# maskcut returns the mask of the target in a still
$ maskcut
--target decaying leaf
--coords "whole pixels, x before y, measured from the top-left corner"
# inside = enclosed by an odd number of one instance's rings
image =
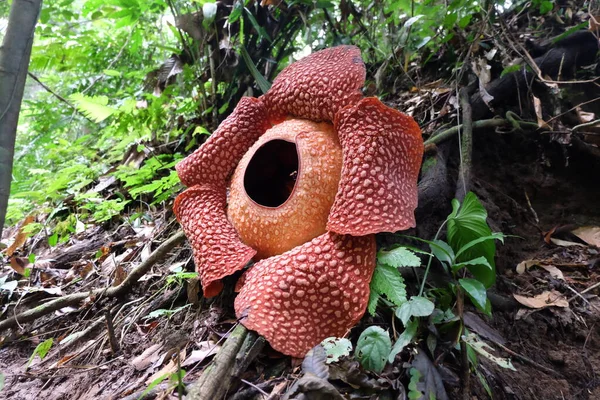
[[[326,363],[328,364],[339,361],[340,358],[344,356],[349,356],[353,348],[352,343],[348,339],[344,338],[339,338],[331,337],[325,339],[321,344],[326,352],[327,358]]]
[[[513,297],[520,303],[525,306],[530,308],[539,309],[552,306],[565,308],[569,307],[569,303],[563,294],[555,290],[550,291],[545,291],[537,296],[531,297],[522,296],[522,295],[513,294]]]
[[[477,76],[479,81],[479,93],[481,98],[489,107],[489,103],[495,98],[489,94],[485,87],[489,83],[491,79],[491,68],[488,64],[485,58],[478,58],[472,62],[472,67],[474,72]]]
[[[600,226],[585,226],[576,229],[572,231],[572,233],[588,244],[593,246],[600,247]]]
[[[564,280],[564,276],[561,270],[556,267],[556,266],[549,264],[545,261],[541,260],[532,259],[530,260],[526,260],[519,263],[516,268],[516,272],[519,274],[522,274],[533,266],[537,266],[545,270],[550,273],[550,275],[556,279]]]
[[[421,392],[423,396],[422,399],[429,399],[434,398],[437,400],[447,400],[448,397],[441,377],[435,366],[423,351],[419,350],[409,365],[420,372],[421,376],[417,384],[417,390]]]
[[[197,344],[199,349],[193,350],[189,357],[181,364],[183,367],[201,362],[207,358],[217,353],[221,346],[216,343],[212,341],[205,341]]]
[[[146,384],[150,384],[159,378],[163,376],[167,376],[177,371],[178,369],[178,363],[175,355],[173,355],[172,359],[158,371],[154,373],[151,377],[146,380]],[[182,360],[186,358],[186,351],[184,348],[179,354],[180,359]]]
[[[543,120],[542,105],[540,99],[534,96],[533,95],[533,100],[534,108],[536,115],[538,126],[541,128],[549,128],[548,124]]]
[[[26,241],[29,236],[28,234],[24,232],[24,228],[35,220],[34,216],[30,214],[22,221],[18,229],[17,234],[12,244],[6,249],[5,254],[8,256],[12,256],[16,250],[20,248]]]
[[[480,356],[484,357],[500,366],[500,367],[516,371],[510,360],[511,359],[498,357],[490,353],[487,349],[493,350],[493,348],[486,343],[481,340],[477,335],[473,334],[468,335],[463,337],[464,341],[476,351]]]
[[[135,369],[139,371],[144,370],[154,364],[158,359],[163,348],[163,344],[154,344],[145,350],[143,353],[131,360],[131,365],[133,365]]]

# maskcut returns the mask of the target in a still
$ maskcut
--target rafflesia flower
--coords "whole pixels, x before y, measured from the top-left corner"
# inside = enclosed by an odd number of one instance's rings
[[[244,268],[252,259],[256,262],[238,280],[235,312],[244,325],[264,336],[277,351],[299,358],[325,337],[345,335],[364,314],[369,295],[369,285],[376,262],[375,233],[404,230],[415,225],[414,213],[417,203],[417,180],[423,152],[423,143],[419,127],[412,118],[383,104],[377,98],[363,98],[360,90],[364,84],[365,69],[358,47],[342,46],[317,52],[286,67],[275,80],[271,89],[260,98],[243,97],[233,112],[200,148],[176,166],[180,179],[189,188],[176,198],[174,210],[193,248],[195,261],[206,297],[216,296],[223,287],[222,278]]]

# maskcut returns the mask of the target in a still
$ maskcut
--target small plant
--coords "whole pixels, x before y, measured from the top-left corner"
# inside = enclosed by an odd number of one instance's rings
[[[505,235],[492,232],[487,223],[487,212],[474,193],[468,193],[461,205],[457,199],[452,201],[452,212],[442,224],[433,240],[409,237],[428,244],[430,252],[404,246],[378,252],[377,265],[371,283],[371,294],[368,306],[369,314],[375,315],[377,304],[382,301],[394,308],[395,316],[404,324],[404,329],[393,345],[388,332],[379,327],[372,326],[363,331],[356,346],[355,355],[365,369],[378,373],[382,371],[386,362],[393,362],[395,357],[418,336],[419,317],[427,317],[442,332],[456,332],[453,343],[460,343],[461,351],[468,352],[470,364],[476,368],[478,353],[505,368],[513,368],[509,361],[492,355],[485,350],[485,344],[475,335],[467,331],[463,321],[464,299],[468,298],[483,314],[491,315],[491,307],[486,291],[495,281],[496,274],[494,259],[496,250],[495,239],[503,242]],[[427,267],[417,295],[408,298],[404,279],[400,273],[401,268],[422,266],[416,252],[428,257]],[[450,277],[448,287],[432,288],[426,291],[427,276],[433,259],[437,259]],[[437,344],[436,336],[431,335],[425,341],[432,354]],[[411,368],[411,384],[419,381],[418,371]],[[446,226],[446,241],[438,238]],[[419,391],[411,391],[415,397]],[[478,378],[485,380],[479,373]]]

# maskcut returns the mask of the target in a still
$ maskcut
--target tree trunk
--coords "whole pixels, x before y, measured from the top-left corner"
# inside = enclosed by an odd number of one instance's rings
[[[19,115],[30,57],[36,22],[41,8],[42,0],[14,0],[11,7],[7,29],[0,50],[0,236],[1,238],[6,214],[10,189],[16,132]]]

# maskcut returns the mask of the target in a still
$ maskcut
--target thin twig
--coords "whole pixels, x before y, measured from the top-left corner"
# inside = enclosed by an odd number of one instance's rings
[[[44,89],[59,100],[67,105],[71,108],[78,112],[79,112],[73,104],[71,103],[66,99],[54,91],[49,87],[42,82],[37,76],[30,72],[28,72],[28,76],[32,78],[35,81]]]

